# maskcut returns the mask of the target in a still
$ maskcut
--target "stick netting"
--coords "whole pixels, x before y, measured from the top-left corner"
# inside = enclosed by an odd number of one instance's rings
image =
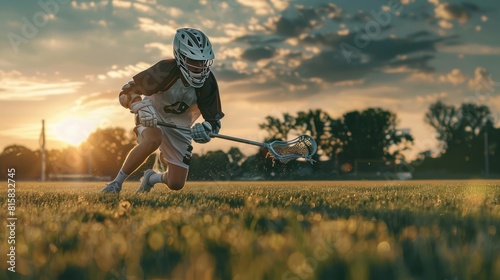
[[[315,141],[311,136],[306,135],[302,135],[297,138],[293,140],[289,141],[276,141],[269,144],[269,149],[273,157],[285,163],[291,160],[299,158],[303,158],[307,160],[312,162],[312,156],[316,153],[317,145]]]

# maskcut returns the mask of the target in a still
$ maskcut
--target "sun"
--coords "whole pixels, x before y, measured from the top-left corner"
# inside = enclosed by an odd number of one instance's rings
[[[76,118],[65,118],[53,125],[52,130],[54,136],[59,140],[67,143],[73,146],[77,146],[86,140],[92,131],[96,129],[96,125],[87,120],[80,118]]]

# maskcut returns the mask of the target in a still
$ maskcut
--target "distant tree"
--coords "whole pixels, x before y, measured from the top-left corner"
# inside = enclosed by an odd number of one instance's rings
[[[129,152],[134,146],[134,138],[129,132],[128,136],[125,129],[116,127],[117,128],[109,128],[99,129],[92,133],[81,146],[85,153],[90,153],[92,161],[91,164],[94,175],[99,175],[112,176],[116,175]]]
[[[188,180],[204,180],[205,175],[203,172],[204,164],[200,155],[194,152],[191,156],[190,166],[189,167]]]
[[[378,108],[369,108],[362,111],[355,111],[349,112],[343,115],[341,122],[334,122],[335,127],[332,127],[332,131],[333,137],[339,140],[337,144],[340,148],[339,156],[342,162],[348,162],[352,164],[357,160],[392,160],[398,158],[402,158],[401,152],[408,149],[413,142],[413,137],[408,133],[401,133],[397,128],[397,117],[395,113]]]
[[[445,104],[439,101],[431,105],[425,115],[424,121],[435,129],[438,135],[438,140],[442,141],[444,151],[449,148],[455,146],[460,146],[464,143],[471,143],[483,133],[485,130],[493,128],[491,112],[487,106],[468,103],[462,104],[458,109],[454,106]]]
[[[453,133],[456,129],[458,125],[459,119],[459,114],[454,106],[447,105],[439,101],[431,105],[425,115],[424,121],[428,124],[435,129],[438,135],[438,140],[442,140],[445,145],[453,139]]]
[[[233,179],[239,176],[241,172],[241,164],[246,156],[236,147],[231,147],[227,153],[221,150],[209,151],[205,154],[201,155],[194,153],[191,158],[190,169],[188,176],[188,180],[228,180]]]
[[[363,111],[354,111],[344,114],[342,118],[338,119],[331,118],[328,113],[320,109],[298,112],[295,117],[287,113],[283,114],[282,119],[268,116],[265,123],[260,124],[260,128],[265,129],[269,134],[267,141],[288,139],[289,132],[303,133],[311,135],[318,145],[318,153],[313,157],[317,162],[321,158],[332,162],[336,169],[346,163],[352,165],[358,160],[374,160],[378,161],[389,160],[405,160],[402,151],[409,149],[414,140],[409,133],[404,133],[397,129],[397,118],[394,113],[378,108],[369,108]],[[278,164],[264,159],[266,170],[277,170]],[[287,172],[295,172],[287,167]],[[256,157],[253,161],[260,157]]]
[[[245,157],[245,155],[241,152],[239,148],[235,147],[231,147],[227,153],[227,154],[229,158],[230,162],[227,167],[227,172],[230,177],[230,178],[234,178],[240,175],[242,171],[241,168],[241,164],[243,161]]]
[[[488,131],[488,148],[487,150],[489,158],[489,172],[492,174],[500,174],[500,128],[492,128],[492,129]]]
[[[283,113],[283,119],[277,118],[271,116],[267,116],[264,123],[259,124],[259,127],[267,131],[269,135],[269,138],[265,140],[273,139],[282,140],[287,140],[289,132],[295,128],[296,124],[296,118],[287,113]]]
[[[228,169],[230,162],[227,154],[221,150],[211,151],[207,152],[204,156],[204,161],[203,161],[206,165],[206,170],[211,178],[215,180],[228,180],[230,175]]]
[[[298,112],[295,117],[287,113],[284,113],[281,119],[271,116],[266,116],[266,122],[259,125],[259,127],[267,131],[269,135],[265,140],[270,142],[276,140],[291,140],[292,137],[291,132],[295,132],[295,134],[307,134],[312,136],[318,145],[318,153],[312,158],[317,161],[321,155],[322,156],[331,157],[333,153],[331,147],[332,138],[329,124],[333,121],[329,115],[324,111],[320,109],[304,111]]]
[[[243,161],[241,165],[242,175],[249,178],[259,176],[263,176],[263,173],[261,169],[261,161],[258,157],[258,154],[255,154],[248,157]]]
[[[227,153],[231,162],[237,165],[244,159],[244,154],[236,147],[231,147]]]
[[[257,177],[270,178],[272,175],[273,169],[275,165],[272,159],[268,155],[268,149],[264,148],[260,148],[257,153],[248,157],[242,162],[241,167],[241,172],[243,176],[250,177]]]
[[[332,142],[333,140],[331,132],[331,124],[334,120],[328,115],[328,113],[320,109],[310,110],[306,112],[300,111],[297,115],[296,120],[296,124],[295,129],[302,133],[311,135],[315,140],[318,145],[318,153],[312,158],[318,162],[320,156],[324,155],[330,159],[333,155]]]
[[[439,158],[434,160],[428,160],[426,165],[420,169],[429,168],[430,164],[442,166],[446,166],[447,171],[463,173],[476,173],[484,171],[485,150],[485,132],[493,136],[495,135],[492,117],[490,109],[486,106],[477,104],[467,103],[462,104],[458,107],[447,105],[439,101],[430,105],[425,117],[425,122],[435,129],[443,147]],[[489,147],[495,147],[497,140],[493,137],[488,137],[493,146]]]
[[[209,151],[205,154],[194,158],[194,167],[193,164],[193,157],[191,160],[191,165],[190,172],[194,173],[192,177],[197,179],[204,180],[229,180],[231,174],[228,169],[231,164],[230,163],[228,155],[221,150],[217,150],[215,151]]]
[[[32,180],[39,180],[40,178],[41,167],[40,156],[35,152],[23,146],[19,145],[12,145],[5,147],[0,156],[0,169],[5,171],[0,174],[0,178],[4,181],[7,177],[7,169],[15,168],[16,177],[17,179]]]
[[[50,174],[54,174],[58,175],[65,174],[83,174],[88,172],[87,167],[88,158],[88,153],[84,150],[80,148],[74,147],[67,147],[60,150],[50,150],[47,154],[47,172]]]
[[[463,131],[465,137],[467,141],[470,141],[484,133],[484,131],[493,127],[493,120],[490,109],[484,105],[479,105],[470,103],[466,103],[461,105],[460,110],[460,116],[461,116],[458,128],[458,131]]]

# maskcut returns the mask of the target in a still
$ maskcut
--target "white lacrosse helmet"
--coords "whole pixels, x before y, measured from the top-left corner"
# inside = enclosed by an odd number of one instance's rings
[[[192,86],[196,88],[202,87],[206,79],[210,73],[210,67],[215,57],[212,48],[212,46],[207,36],[200,30],[189,28],[182,28],[177,30],[173,42],[173,50],[175,59],[182,74],[188,83]],[[199,62],[199,65],[194,65],[193,62]]]

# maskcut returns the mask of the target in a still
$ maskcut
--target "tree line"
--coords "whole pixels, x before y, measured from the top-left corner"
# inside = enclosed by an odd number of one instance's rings
[[[269,157],[267,151],[261,147],[254,155],[246,156],[236,147],[230,147],[226,150],[210,151],[202,155],[194,153],[192,157],[189,176],[189,180],[231,180],[244,179],[248,180],[269,179],[283,180],[306,179],[339,179],[388,178],[402,172],[411,172],[415,178],[443,178],[484,176],[489,174],[500,174],[500,157],[498,152],[500,141],[500,129],[495,127],[492,113],[487,106],[469,103],[453,106],[439,101],[430,105],[423,120],[435,130],[440,150],[439,154],[432,154],[430,150],[421,152],[416,159],[408,160],[404,154],[414,148],[414,139],[409,129],[400,128],[396,113],[380,108],[370,108],[348,112],[337,118],[333,118],[326,112],[320,109],[298,112],[294,114],[284,113],[280,116],[267,116],[258,127],[267,133],[266,142],[277,140],[288,140],[299,134],[310,134],[318,143],[318,151],[314,156],[315,163],[294,161],[284,164]],[[128,153],[135,144],[135,136],[133,132],[120,128],[105,128],[96,130],[80,146],[48,150],[47,155],[47,174],[88,174],[111,177],[115,176]],[[4,169],[14,167],[18,169],[19,179],[40,179],[40,150],[33,151],[20,145],[12,145],[5,148],[0,155],[0,167]],[[131,179],[139,179],[143,170],[153,167],[156,156],[152,155],[140,169],[133,174]]]

